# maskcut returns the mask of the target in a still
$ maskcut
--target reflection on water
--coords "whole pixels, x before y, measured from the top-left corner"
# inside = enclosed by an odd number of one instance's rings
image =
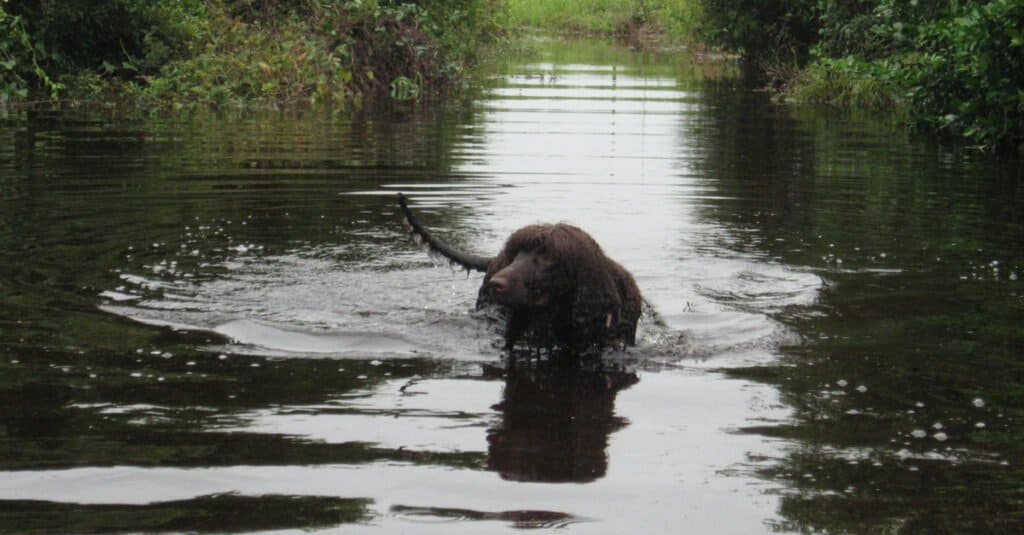
[[[606,451],[610,434],[629,423],[623,418],[615,415],[614,403],[617,392],[639,381],[635,373],[610,369],[584,370],[563,361],[542,363],[535,366],[510,364],[506,374],[502,401],[496,407],[501,413],[500,424],[488,432],[488,468],[499,472],[503,478],[519,481],[588,482],[603,477],[607,471],[608,462]]]
[[[1024,273],[1024,196],[1019,163],[982,161],[879,136],[856,122],[831,124],[813,115],[746,108],[742,120],[723,118],[709,146],[718,154],[700,163],[705,172],[717,178],[714,217],[729,230],[730,247],[787,264],[805,266],[828,281],[813,303],[780,309],[775,317],[800,334],[800,342],[783,344],[781,364],[733,369],[729,374],[776,385],[795,416],[781,425],[750,426],[747,431],[794,441],[784,460],[761,472],[790,486],[781,504],[785,528],[845,531],[968,532],[1015,532],[1020,524],[1021,438],[1020,356],[1024,343],[1019,321],[1024,315],[1020,276]],[[765,150],[747,149],[759,143]]]
[[[925,149],[858,122],[776,107],[726,74],[677,56],[635,53],[597,42],[540,42],[537,54],[496,67],[495,85],[478,96],[337,115],[311,111],[137,121],[76,114],[29,112],[0,122],[0,458],[0,532],[291,532],[344,525],[346,531],[470,532],[560,527],[599,533],[686,528],[697,533],[788,531],[1008,531],[1020,518],[1020,371],[1024,226],[1019,169]],[[632,273],[664,322],[643,318],[637,346],[599,366],[501,358],[498,327],[472,309],[480,279],[436,266],[410,243],[396,215],[394,192],[406,191],[425,223],[458,247],[493,255],[514,228],[542,220],[579,224]]]
[[[84,533],[105,533],[131,531],[162,532],[205,532],[236,533],[280,529],[303,529],[331,527],[343,523],[367,521],[366,500],[308,496],[278,496],[268,495],[249,497],[227,494],[219,494],[183,500],[144,505],[55,503],[46,501],[8,500],[4,502],[4,532],[15,533],[63,532]]]

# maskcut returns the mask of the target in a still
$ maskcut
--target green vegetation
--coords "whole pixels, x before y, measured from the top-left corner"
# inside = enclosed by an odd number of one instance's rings
[[[799,100],[894,110],[915,125],[947,137],[990,148],[1020,146],[1024,139],[1024,3],[1020,0],[992,0],[981,2],[926,0],[868,0],[857,2],[839,2],[823,0],[775,0],[768,2],[748,0],[705,0],[700,31],[709,42],[738,51],[776,78],[776,82]]]
[[[769,75],[772,84],[796,100],[886,110],[921,128],[985,148],[1022,146],[1024,137],[1024,0],[951,1],[943,0],[867,0],[856,2],[823,0],[419,0],[155,0],[0,0],[0,103],[62,100],[112,101],[131,98],[146,106],[202,104],[231,105],[348,99],[384,91],[399,99],[418,98],[427,89],[443,86],[464,76],[465,68],[478,59],[482,44],[493,42],[509,24],[559,31],[617,35],[639,40],[664,37],[672,41],[702,41],[739,52]]]
[[[0,0],[0,103],[18,99],[47,97],[56,98],[65,91],[67,75],[85,70],[110,74],[132,72],[141,75],[154,72],[158,65],[183,52],[191,31],[186,14],[201,11],[199,2],[174,2],[167,0],[148,2],[84,0]]]
[[[503,25],[500,0],[425,0],[413,3],[394,0],[154,0],[146,3],[129,0],[0,0],[0,104],[25,100],[96,99],[112,95],[133,97],[148,105],[275,103],[302,100],[341,100],[387,89],[400,98],[416,98],[425,88],[441,86],[462,76],[465,66],[476,60],[481,44],[494,40]]]
[[[698,0],[561,0],[508,0],[510,22],[516,26],[525,26],[562,32],[625,36],[634,36],[641,32],[652,33],[662,33],[671,40],[688,40],[694,33],[693,28],[697,18]]]

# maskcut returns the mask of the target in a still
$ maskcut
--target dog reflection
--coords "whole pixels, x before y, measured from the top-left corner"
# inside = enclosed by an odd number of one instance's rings
[[[634,384],[639,380],[635,373],[609,370],[586,371],[570,364],[545,362],[526,367],[508,367],[503,401],[495,406],[503,415],[501,423],[488,431],[489,454],[487,467],[508,480],[542,482],[590,482],[605,476],[608,465],[607,448],[609,434],[628,424],[627,420],[614,414],[614,400],[619,391]]]

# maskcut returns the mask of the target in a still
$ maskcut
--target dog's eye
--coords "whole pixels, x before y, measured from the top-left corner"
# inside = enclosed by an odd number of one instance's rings
[[[547,276],[557,272],[557,267],[554,261],[544,257],[539,257],[534,260],[535,271],[542,276]]]

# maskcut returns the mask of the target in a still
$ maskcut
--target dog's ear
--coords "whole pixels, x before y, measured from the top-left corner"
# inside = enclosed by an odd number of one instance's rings
[[[637,323],[643,311],[643,300],[633,277],[624,268],[620,268],[616,278],[622,304],[621,309],[620,322],[617,328],[616,336],[621,338],[626,345],[635,345]]]
[[[619,323],[622,303],[612,269],[593,261],[576,267],[576,286],[572,304],[571,319],[573,324],[574,345],[585,344],[601,339]]]

